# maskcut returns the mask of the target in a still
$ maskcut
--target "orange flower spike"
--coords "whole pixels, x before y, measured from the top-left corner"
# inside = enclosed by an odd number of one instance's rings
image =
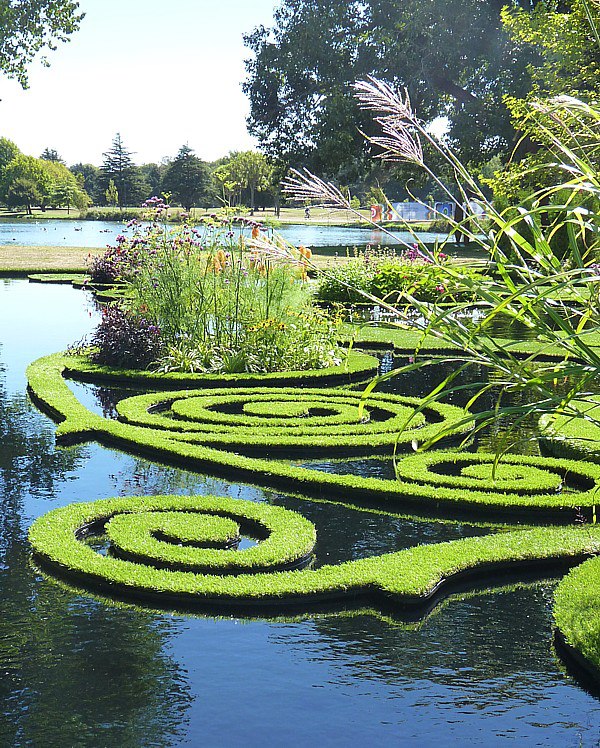
[[[254,239],[258,239],[260,236],[260,230],[258,226],[254,226],[252,229],[251,234],[251,238]]]
[[[305,250],[304,255],[307,260],[310,260],[312,257],[312,252],[310,248],[304,248]]]

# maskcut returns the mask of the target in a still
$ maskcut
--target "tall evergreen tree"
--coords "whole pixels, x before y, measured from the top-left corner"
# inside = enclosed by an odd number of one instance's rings
[[[54,162],[65,163],[63,158],[59,154],[56,149],[45,148],[40,157],[41,159]]]
[[[110,149],[102,155],[104,160],[100,170],[100,192],[104,193],[112,179],[119,193],[119,207],[121,208],[126,205],[133,205],[139,203],[143,192],[139,170],[132,158],[132,152],[126,148],[119,132],[114,138]]]
[[[172,193],[173,197],[187,210],[206,197],[209,185],[210,178],[207,164],[197,157],[192,149],[187,144],[182,146],[174,160],[167,166],[162,182],[164,191]]]

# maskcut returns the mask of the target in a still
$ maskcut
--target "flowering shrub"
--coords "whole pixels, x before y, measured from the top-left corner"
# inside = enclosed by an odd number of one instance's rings
[[[453,300],[466,300],[472,297],[472,291],[457,281],[454,275],[439,264],[434,264],[426,259],[416,258],[408,261],[404,259],[394,263],[386,263],[380,266],[372,278],[371,289],[372,294],[389,302],[394,303],[400,300],[403,294],[407,294],[422,301],[431,302]],[[461,276],[466,272],[474,277],[477,271],[469,271],[461,270]]]
[[[245,360],[245,371],[263,372],[274,371],[281,369],[294,370],[317,369],[334,364],[340,364],[342,360],[341,352],[335,343],[337,336],[337,328],[341,321],[333,319],[322,311],[308,308],[302,311],[289,311],[278,319],[268,318],[249,328],[240,351]]]
[[[162,371],[263,372],[325,367],[340,360],[334,323],[311,307],[310,294],[304,280],[309,251],[303,248],[296,265],[279,261],[267,249],[277,250],[256,222],[243,218],[236,220],[212,215],[196,228],[186,223],[171,229],[157,220],[164,218],[168,207],[156,197],[145,205],[152,211],[154,220],[146,226],[131,222],[132,235],[118,237],[117,247],[105,254],[105,260],[128,285],[128,303],[132,320],[148,320],[160,330],[162,349],[152,348],[156,355],[152,362]],[[110,348],[114,343],[108,331],[103,331],[101,349]]]
[[[395,255],[394,250],[368,247],[363,251],[354,251],[354,256],[346,262],[330,266],[321,276],[316,295],[319,300],[330,302],[355,303],[364,303],[366,299],[363,293],[372,293],[372,282],[375,274],[380,265],[385,262],[393,262]]]
[[[92,282],[99,284],[110,284],[128,280],[135,273],[140,260],[140,251],[144,245],[141,239],[129,241],[123,234],[116,237],[116,247],[109,246],[102,255],[94,256],[89,262],[89,274]],[[129,227],[137,225],[137,221],[131,221]]]
[[[358,303],[365,302],[365,293],[392,303],[398,301],[403,294],[408,294],[422,301],[434,302],[451,297],[456,300],[470,296],[470,292],[459,286],[446,262],[447,257],[441,253],[438,258],[441,262],[434,263],[416,249],[411,248],[397,255],[389,251],[369,251],[361,253],[346,263],[329,269],[320,282],[316,295],[321,301]]]
[[[91,341],[94,348],[91,357],[94,362],[99,364],[129,368],[146,368],[159,357],[162,346],[160,328],[146,318],[124,308],[114,305],[104,308],[101,321],[94,333]]]

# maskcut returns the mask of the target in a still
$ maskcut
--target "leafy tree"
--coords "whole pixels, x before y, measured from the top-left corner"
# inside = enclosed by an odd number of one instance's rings
[[[39,52],[46,50],[54,51],[58,42],[68,41],[69,36],[77,30],[84,15],[78,13],[79,3],[69,0],[0,0],[0,70],[10,78],[16,78],[23,88],[28,88],[27,66]],[[47,59],[43,56],[42,63],[48,65]]]
[[[139,169],[133,162],[132,153],[125,146],[119,132],[114,138],[110,149],[103,154],[104,160],[100,170],[99,184],[104,193],[109,186],[110,180],[114,181],[119,197],[119,207],[121,208],[125,205],[132,205],[141,202],[144,196],[144,188]]]
[[[539,116],[539,109],[555,95],[568,95],[590,101],[596,100],[600,91],[600,48],[597,30],[600,24],[600,9],[586,0],[572,0],[569,8],[559,8],[556,2],[540,5],[529,11],[505,8],[502,12],[503,21],[518,50],[524,53],[531,49],[537,50],[536,64],[531,64],[529,70],[533,85],[528,95],[522,98],[507,97],[506,102],[515,128],[521,135],[521,140],[509,164],[498,165],[493,175],[485,174],[483,181],[492,188],[496,204],[500,207],[524,203],[539,189],[561,180],[558,167],[552,168],[549,162],[555,162],[554,139],[559,136],[564,140],[563,124],[554,123],[546,117]],[[587,159],[597,160],[599,155],[598,144],[583,143],[581,136],[569,144],[576,151],[585,152]]]
[[[34,191],[30,191],[31,199],[22,203],[14,203],[15,197],[11,198],[14,205],[22,205],[28,208],[28,212],[31,212],[31,206],[36,204],[41,205],[51,189],[52,179],[45,165],[49,163],[36,158],[19,153],[10,161],[2,171],[0,185],[0,194],[8,205],[9,193],[14,195],[24,194],[24,186],[34,185]]]
[[[79,188],[76,180],[60,180],[55,182],[49,197],[49,203],[56,207],[66,207],[68,215],[72,206],[81,209],[88,207],[91,201],[85,192]]]
[[[206,197],[210,179],[207,164],[195,155],[193,150],[187,145],[183,145],[174,160],[166,167],[162,182],[163,190],[171,193],[174,197],[187,211],[200,200]]]
[[[515,45],[517,51],[530,57],[529,50],[533,49],[538,53],[530,64],[529,70],[533,83],[532,91],[528,98],[564,94],[586,99],[595,98],[600,90],[600,50],[598,32],[600,14],[597,4],[586,0],[570,0],[568,8],[554,0],[549,1],[530,10],[506,7],[502,11],[502,19],[505,27]]]
[[[228,160],[217,170],[217,177],[223,186],[231,191],[249,190],[250,204],[251,213],[254,213],[256,192],[270,188],[273,169],[271,163],[263,154],[253,151],[231,152]]]
[[[218,199],[228,206],[236,204],[239,200],[242,188],[240,183],[236,181],[229,167],[229,161],[226,157],[215,162],[213,172],[213,179],[218,192]]]
[[[41,201],[41,196],[37,184],[33,180],[23,177],[18,177],[10,183],[6,195],[6,204],[12,208],[26,208],[27,214],[32,215],[32,205],[39,205]]]
[[[289,169],[288,165],[282,161],[270,160],[270,167],[268,191],[273,198],[274,211],[277,218],[280,216],[281,205],[285,198],[282,189],[282,182]]]
[[[359,110],[348,86],[352,81],[374,74],[408,90],[412,101],[422,118],[429,120],[444,114],[450,118],[449,138],[458,144],[464,157],[486,160],[498,152],[507,153],[515,132],[502,102],[503,94],[522,95],[529,89],[528,54],[514,56],[513,43],[502,27],[499,0],[435,0],[429,4],[413,0],[285,0],[275,12],[273,28],[258,27],[244,38],[254,57],[247,61],[248,77],[243,87],[250,100],[251,110],[248,122],[251,133],[258,137],[264,152],[295,164],[302,162],[329,175],[361,154],[358,166],[366,169],[365,148],[359,129],[369,133],[374,129],[367,116]],[[520,0],[525,7],[530,7],[530,0]]]
[[[20,152],[20,150],[16,144],[6,138],[2,137],[0,140],[0,173]]]
[[[111,206],[115,206],[119,204],[119,194],[115,182],[111,179],[107,188],[105,194],[106,203]]]
[[[99,203],[103,201],[100,191],[99,181],[100,175],[100,169],[96,166],[92,164],[86,164],[78,163],[69,167],[71,172],[75,175],[81,188],[86,192],[95,204]]]
[[[90,201],[88,196],[80,186],[74,174],[61,161],[40,159],[46,179],[41,192],[42,199],[40,204],[43,210],[48,205],[55,207],[66,207],[70,212],[70,207],[73,205],[79,208],[87,207]]]
[[[6,138],[0,138],[0,196],[6,199],[6,192],[8,185],[4,179],[4,172],[9,163],[21,153],[16,144]]]
[[[162,183],[162,179],[166,168],[165,164],[148,163],[140,165],[139,169],[146,191],[144,195],[144,199],[153,196],[158,196],[162,194],[163,190]]]

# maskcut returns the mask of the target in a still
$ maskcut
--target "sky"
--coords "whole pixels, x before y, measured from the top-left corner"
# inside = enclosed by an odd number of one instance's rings
[[[246,130],[245,119],[250,108],[240,86],[245,77],[244,60],[251,53],[243,45],[242,35],[260,24],[270,26],[277,0],[171,0],[165,4],[149,0],[80,0],[80,10],[86,13],[79,31],[47,56],[52,65],[48,69],[37,63],[30,67],[30,89],[23,91],[17,82],[0,77],[0,135],[14,141],[23,153],[38,157],[46,147],[56,150],[68,165],[79,162],[101,165],[103,152],[108,150],[116,133],[120,132],[125,146],[134,153],[135,163],[157,162],[174,156],[186,142],[203,160],[212,161],[234,150],[246,150],[257,146]]]

